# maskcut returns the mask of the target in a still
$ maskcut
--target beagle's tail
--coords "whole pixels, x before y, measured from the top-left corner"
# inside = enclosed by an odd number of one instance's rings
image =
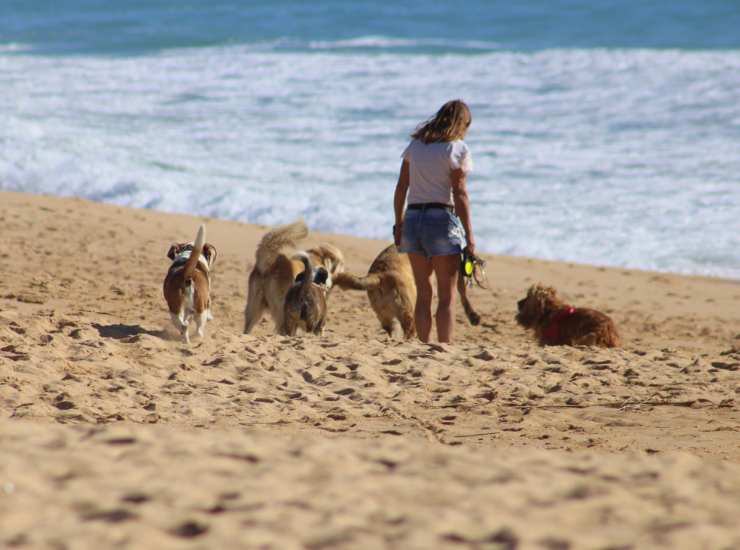
[[[191,253],[186,262],[183,269],[183,283],[185,287],[189,287],[192,282],[192,278],[204,248],[205,240],[205,225],[200,225]]]
[[[295,253],[294,258],[299,260],[303,263],[304,269],[303,276],[301,280],[301,286],[304,287],[313,283],[313,276],[314,272],[312,263],[308,254],[304,252],[300,252],[296,254]]]

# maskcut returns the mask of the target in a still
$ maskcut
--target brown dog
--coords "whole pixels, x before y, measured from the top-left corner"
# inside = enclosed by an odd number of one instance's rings
[[[530,287],[526,297],[518,302],[517,322],[525,328],[533,329],[540,345],[574,345],[616,347],[620,345],[620,340],[614,324],[610,317],[594,309],[570,307],[558,297],[554,288],[538,284]]]
[[[366,290],[371,305],[383,329],[392,337],[393,331],[394,319],[399,321],[405,338],[409,339],[416,335],[414,313],[417,293],[411,265],[407,254],[399,253],[395,245],[390,245],[379,254],[370,266],[367,277],[358,277],[348,273],[340,273],[334,279],[335,285],[343,289]],[[481,316],[474,309],[467,296],[467,291],[463,277],[458,277],[458,290],[467,318],[472,325],[479,325]]]
[[[257,248],[255,265],[249,276],[244,331],[245,335],[250,333],[263,316],[265,310],[269,310],[275,324],[275,331],[281,334],[284,328],[285,299],[298,274],[305,270],[302,261],[286,255],[286,250],[295,249],[297,242],[308,236],[308,228],[302,220],[291,224],[275,228],[264,236]],[[328,293],[332,286],[332,279],[345,268],[342,253],[335,247],[326,243],[306,251],[313,266],[324,268],[328,275],[325,285]]]
[[[212,319],[210,293],[210,273],[216,257],[216,248],[212,245],[205,243],[205,226],[201,225],[194,243],[183,243],[173,244],[166,255],[173,261],[164,280],[163,290],[173,322],[180,332],[185,342],[189,344],[189,320],[194,317],[196,324],[198,336],[203,339],[206,321]]]
[[[306,332],[311,332],[317,335],[322,335],[327,312],[326,297],[328,290],[326,282],[330,280],[327,271],[322,266],[314,270],[309,257],[307,253],[301,253],[296,256],[302,261],[304,269],[286,295],[284,307],[284,313],[282,333],[291,336],[296,335],[297,329],[301,328]]]

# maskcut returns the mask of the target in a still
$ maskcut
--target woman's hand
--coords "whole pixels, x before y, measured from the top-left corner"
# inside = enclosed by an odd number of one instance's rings
[[[398,247],[399,245],[400,247],[403,228],[403,222],[400,222],[393,226],[394,243]]]
[[[475,242],[474,237],[471,235],[466,237],[467,246],[466,247],[470,255],[475,256]]]
[[[470,203],[467,191],[466,176],[465,172],[461,169],[456,169],[451,172],[451,183],[455,212],[460,219],[466,235],[467,247],[469,252],[474,255],[475,251],[475,240],[473,236],[472,223],[470,209]]]

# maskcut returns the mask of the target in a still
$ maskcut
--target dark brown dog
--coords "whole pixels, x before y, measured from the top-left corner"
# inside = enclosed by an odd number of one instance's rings
[[[414,312],[417,293],[411,265],[407,254],[399,253],[395,245],[391,245],[380,252],[369,268],[367,276],[359,277],[346,272],[338,273],[334,278],[335,285],[343,289],[366,290],[371,305],[383,329],[392,337],[395,318],[398,321],[407,340],[416,335]],[[467,317],[471,325],[479,325],[480,317],[467,297],[467,290],[463,277],[458,277],[457,289]]]
[[[594,309],[572,307],[564,303],[558,296],[554,288],[538,284],[530,287],[526,297],[518,302],[517,322],[523,327],[534,331],[540,345],[573,345],[615,347],[620,346],[620,339],[614,324],[610,317]]]
[[[167,254],[172,262],[163,284],[163,290],[173,322],[180,332],[185,342],[189,344],[189,320],[195,318],[198,336],[203,338],[206,321],[212,319],[210,293],[210,272],[216,259],[216,250],[214,246],[205,242],[205,227],[201,225],[194,243],[178,243],[171,246]]]
[[[327,283],[328,273],[325,268],[320,267],[315,270],[307,253],[302,253],[295,256],[303,262],[304,271],[298,275],[296,281],[288,291],[285,298],[282,333],[291,336],[295,336],[298,328],[302,328],[305,332],[310,332],[320,336],[323,332],[327,312],[326,297],[328,290]]]

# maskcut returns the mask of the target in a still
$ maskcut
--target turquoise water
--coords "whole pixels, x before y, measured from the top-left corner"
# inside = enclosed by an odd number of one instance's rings
[[[460,96],[470,102],[474,118],[468,139],[477,167],[470,180],[478,245],[487,251],[600,264],[740,277],[740,1],[674,1],[407,2],[384,6],[371,2],[290,2],[184,1],[1,0],[0,9],[0,189],[33,191],[274,225],[303,215],[314,229],[386,238],[392,221],[391,196],[408,133],[447,99]]]
[[[4,0],[0,9],[0,33],[4,41],[32,45],[38,51],[49,53],[133,54],[172,48],[220,46],[242,44],[260,44],[282,50],[303,50],[318,42],[334,43],[364,37],[385,37],[391,40],[383,49],[423,52],[512,50],[521,51],[555,48],[645,48],[724,49],[740,47],[740,4],[733,0],[595,0],[549,0],[513,2],[507,0],[424,1],[388,3],[337,0],[317,2],[289,1],[246,2],[235,0],[206,0],[173,2],[169,0]],[[411,45],[394,45],[393,40],[411,40]]]

